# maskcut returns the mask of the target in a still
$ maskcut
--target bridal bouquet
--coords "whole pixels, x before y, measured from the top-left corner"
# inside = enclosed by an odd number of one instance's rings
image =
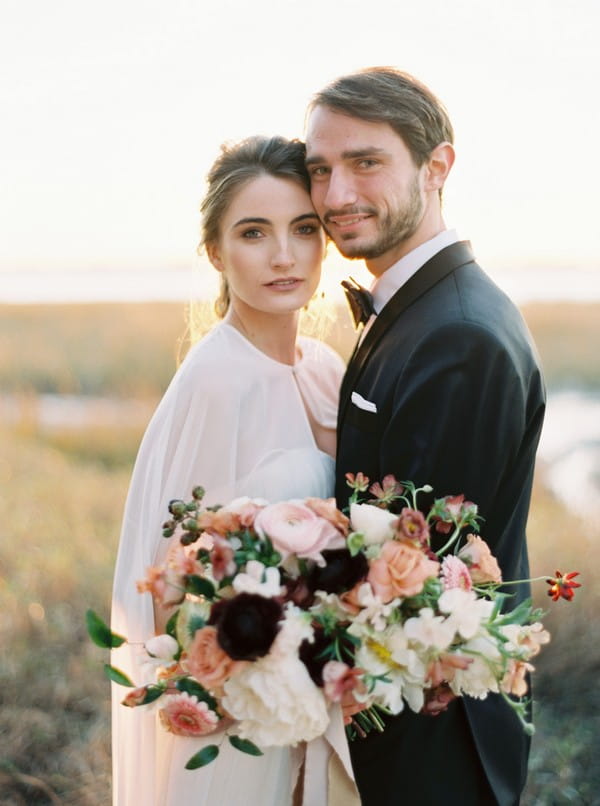
[[[376,484],[360,473],[346,475],[352,491],[348,517],[334,506],[336,501],[313,498],[275,503],[241,497],[222,507],[202,508],[203,488],[194,488],[191,501],[171,500],[163,535],[175,538],[163,567],[149,569],[138,589],[172,612],[164,635],[150,637],[144,646],[145,661],[154,667],[153,681],[138,687],[115,667],[106,666],[109,678],[131,689],[122,702],[128,707],[154,705],[166,730],[185,736],[204,736],[228,724],[229,742],[242,751],[259,755],[261,746],[287,746],[316,738],[328,729],[330,703],[353,704],[355,713],[349,728],[351,739],[385,727],[382,714],[398,714],[405,708],[436,715],[456,696],[486,697],[491,691],[504,695],[527,729],[526,674],[534,670],[531,661],[550,639],[529,599],[510,609],[510,595],[497,563],[478,531],[477,506],[460,495],[436,499],[425,515],[418,505],[420,496],[433,490],[388,476]],[[96,614],[88,610],[88,631],[98,645],[115,648],[127,639],[113,634]],[[547,580],[552,599],[573,599],[577,573],[557,574]],[[190,769],[207,764],[219,754],[217,745],[207,745],[187,763]],[[432,537],[445,544],[434,552]]]

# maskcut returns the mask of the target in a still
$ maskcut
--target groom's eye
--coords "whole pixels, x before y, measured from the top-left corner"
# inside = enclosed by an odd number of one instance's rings
[[[320,178],[326,176],[329,172],[328,166],[316,166],[310,169],[310,176],[316,178]]]

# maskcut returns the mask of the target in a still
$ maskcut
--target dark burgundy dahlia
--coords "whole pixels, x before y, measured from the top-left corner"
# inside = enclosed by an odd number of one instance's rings
[[[267,655],[279,630],[279,623],[283,616],[282,606],[279,601],[256,594],[241,593],[231,599],[222,600],[213,605],[209,624],[217,627],[217,640],[224,651],[235,660],[254,660]]]

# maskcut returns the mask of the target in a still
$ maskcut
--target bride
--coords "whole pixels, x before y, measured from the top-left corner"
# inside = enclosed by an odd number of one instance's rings
[[[278,138],[255,137],[223,149],[208,175],[208,190],[202,205],[202,241],[212,265],[221,273],[222,288],[217,307],[224,319],[190,351],[174,377],[147,430],[136,461],[126,506],[114,581],[112,627],[132,642],[114,651],[112,662],[139,684],[145,682],[138,647],[155,632],[162,632],[167,614],[154,611],[150,595],[136,592],[136,581],[143,578],[147,568],[161,563],[171,542],[160,536],[169,500],[188,496],[197,483],[206,488],[205,505],[224,503],[241,494],[275,500],[313,496],[333,496],[337,396],[343,370],[342,360],[324,343],[297,336],[299,313],[317,290],[326,241],[310,200],[302,143]],[[200,749],[204,741],[166,733],[152,708],[125,708],[120,704],[126,690],[113,684],[113,806],[286,806],[291,803],[299,766],[298,753],[286,748],[268,748],[259,759],[237,751],[216,734],[206,737],[205,744],[220,743],[220,755],[208,766],[188,772],[185,762]],[[340,714],[335,714],[319,758],[339,759],[346,792],[353,792],[352,774]],[[303,803],[309,806],[331,804],[325,773],[316,788],[305,781]]]

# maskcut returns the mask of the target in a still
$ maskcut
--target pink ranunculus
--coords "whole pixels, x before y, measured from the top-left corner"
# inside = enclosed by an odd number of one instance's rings
[[[254,526],[258,534],[271,540],[275,549],[281,554],[284,560],[291,554],[315,560],[319,563],[324,563],[320,552],[329,548],[343,548],[346,542],[338,530],[328,521],[303,504],[289,501],[268,505],[257,515]]]
[[[217,629],[212,626],[205,626],[195,632],[194,637],[188,651],[185,664],[191,675],[207,689],[213,690],[222,686],[226,679],[237,672],[245,663],[233,660],[220,646],[217,639]]]
[[[438,562],[430,559],[418,548],[409,542],[393,540],[385,543],[378,558],[372,561],[367,579],[371,585],[375,593],[384,604],[397,597],[407,597],[416,595],[420,593],[427,578],[437,576],[440,566]]]
[[[217,713],[209,708],[206,702],[200,702],[195,696],[189,695],[186,691],[179,694],[168,696],[164,707],[160,709],[159,714],[161,722],[166,730],[176,735],[197,737],[211,733],[218,727],[219,717]]]
[[[490,582],[499,583],[502,581],[502,574],[496,558],[492,555],[488,545],[481,537],[470,533],[467,537],[467,544],[460,549],[457,556],[466,563],[469,568],[471,578],[475,584]]]

